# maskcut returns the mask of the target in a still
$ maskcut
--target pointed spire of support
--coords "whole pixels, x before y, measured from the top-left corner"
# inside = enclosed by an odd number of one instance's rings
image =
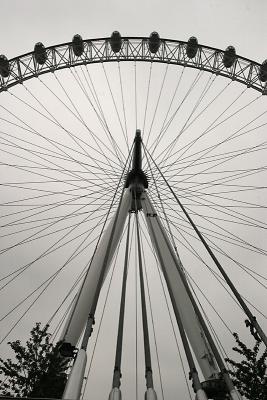
[[[144,189],[148,188],[148,182],[147,177],[142,168],[142,144],[141,131],[138,129],[135,136],[134,143],[132,162],[132,168],[129,172],[126,179],[125,186],[126,188],[130,188],[132,195],[132,203],[131,210],[134,211],[142,209],[140,199],[141,194],[144,190]]]

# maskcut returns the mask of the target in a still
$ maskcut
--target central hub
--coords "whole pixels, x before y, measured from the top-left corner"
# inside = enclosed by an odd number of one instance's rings
[[[142,169],[142,144],[141,131],[136,129],[136,135],[135,135],[133,152],[132,163],[132,168],[129,172],[126,179],[125,187],[130,189],[132,194],[132,198],[131,211],[137,211],[141,209],[141,204],[140,197],[144,189],[148,188],[148,181],[146,175]]]

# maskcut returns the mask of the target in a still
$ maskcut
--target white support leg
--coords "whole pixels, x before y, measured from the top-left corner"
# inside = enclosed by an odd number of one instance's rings
[[[208,343],[194,310],[177,268],[184,274],[181,262],[177,257],[173,250],[166,233],[146,192],[144,192],[141,201],[149,232],[151,239],[159,260],[161,263],[161,268],[165,270],[168,277],[175,302],[182,320],[185,331],[202,372],[205,380],[216,377],[219,372],[214,356]],[[157,242],[155,244],[155,236]]]
[[[235,389],[233,389],[230,393],[231,399],[234,400],[243,400],[243,398],[239,392]]]
[[[157,395],[154,389],[152,388],[148,388],[146,392],[145,393],[145,400],[157,400]]]
[[[79,400],[82,388],[84,377],[87,358],[86,352],[84,349],[80,349],[78,353],[73,366],[69,377],[66,386],[62,399],[71,400]]]
[[[109,399],[107,400],[120,400],[122,399],[121,392],[119,388],[112,388],[112,389],[109,395]]]
[[[198,390],[197,390],[195,398],[197,400],[208,400],[208,398],[205,392],[203,391],[205,390],[200,389]]]
[[[127,215],[130,209],[131,201],[131,195],[128,190],[125,190],[119,211],[115,229],[113,232],[113,226],[115,221],[116,213],[115,214],[107,227],[99,243],[90,266],[79,291],[76,297],[76,300],[71,310],[68,318],[62,332],[60,340],[61,340],[75,347],[83,330],[91,309],[92,304],[99,279],[102,265],[103,265],[109,242],[112,240],[112,242],[106,267],[105,275],[106,277],[115,251],[122,234],[123,229]],[[113,237],[111,238],[112,233],[113,233]]]

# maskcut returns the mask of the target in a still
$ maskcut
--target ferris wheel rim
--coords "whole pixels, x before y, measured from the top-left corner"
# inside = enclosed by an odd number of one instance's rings
[[[149,37],[125,36],[121,38],[121,47],[119,51],[114,52],[111,47],[111,37],[97,38],[82,40],[84,50],[81,56],[75,56],[73,48],[73,42],[67,42],[46,47],[41,43],[46,54],[46,61],[40,64],[36,61],[35,54],[35,50],[13,58],[9,60],[4,56],[8,63],[8,76],[5,77],[0,75],[0,93],[6,91],[10,88],[18,84],[23,84],[23,82],[47,73],[52,73],[58,70],[84,65],[112,62],[121,62],[126,61],[160,63],[181,66],[201,70],[236,81],[265,95],[267,94],[267,84],[265,80],[260,79],[261,68],[265,63],[262,64],[236,54],[235,59],[231,67],[226,67],[223,63],[224,50],[200,44],[197,44],[197,49],[195,57],[188,57],[186,51],[187,41],[171,39],[159,38],[160,42],[158,50],[155,52],[151,51],[148,44]]]

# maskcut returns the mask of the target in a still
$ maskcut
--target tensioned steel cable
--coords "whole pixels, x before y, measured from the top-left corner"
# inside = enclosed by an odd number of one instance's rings
[[[188,205],[187,206],[190,213],[201,218],[206,221],[211,225],[218,228],[218,231],[215,231],[209,228],[199,225],[202,229],[204,229],[208,232],[212,232],[213,234],[220,235],[220,236],[224,241],[229,243],[234,244],[237,246],[242,247],[259,254],[267,255],[266,250],[260,247],[256,246],[242,238],[242,237],[235,234],[231,231],[228,229],[222,227],[224,226],[219,226],[215,223],[211,221],[204,215],[192,210],[192,208],[195,204],[190,203],[192,204]],[[207,203],[201,203],[193,198],[191,199],[193,203],[199,204],[207,206]],[[223,231],[227,234],[220,233],[220,231]],[[212,235],[210,235],[214,237],[216,236]],[[216,219],[216,217],[213,218]]]
[[[137,89],[137,68],[136,61],[134,61],[134,95],[135,113],[135,127],[137,130],[138,126],[138,106]]]
[[[17,228],[15,231],[0,235],[0,238],[2,238],[15,235],[18,234],[29,231],[45,226],[49,225],[51,218],[52,220],[59,219],[60,219],[60,216],[56,216],[54,217],[49,217],[42,219],[30,221],[27,222],[27,224],[31,224],[33,226],[27,227],[23,227],[25,228],[19,229]],[[66,218],[67,219],[65,220],[74,218],[88,214],[88,211],[86,211],[79,213],[75,213],[72,215]],[[43,222],[35,225],[33,224],[37,222]]]
[[[208,298],[204,292],[196,282],[196,281],[189,272],[185,269],[185,272],[188,277],[188,279],[192,281],[199,291],[209,305],[212,309],[223,324],[227,330],[230,334],[233,334],[232,330],[230,328],[220,314],[216,309],[212,303]],[[198,303],[201,304],[201,302]]]
[[[111,168],[120,167],[120,164],[116,162],[116,158],[111,159],[105,155],[102,148],[99,146],[99,141],[103,147],[109,152],[114,155],[111,151],[110,147],[107,146],[105,142],[98,137],[87,125],[82,117],[81,117],[79,112],[73,101],[62,84],[58,77],[54,73],[53,77],[54,76],[58,83],[69,100],[75,109],[76,113],[72,111],[60,97],[47,85],[39,78],[38,78],[47,89],[51,93],[55,96],[64,107],[82,124],[93,139],[98,149],[96,149],[90,144],[82,139],[78,136],[74,134],[72,134],[77,140],[95,151],[103,156],[108,159],[108,163],[112,164]],[[72,75],[75,81],[75,77],[71,71]],[[90,157],[88,154],[87,152],[88,157]]]
[[[90,229],[88,234],[88,230],[85,231],[82,235],[78,235],[78,237],[83,236],[86,232],[86,236],[78,246],[72,253],[68,258],[66,262],[54,273],[36,288],[28,295],[9,311],[0,319],[0,322],[6,318],[8,316],[14,311],[37,291],[48,282],[49,282],[49,286],[53,281],[63,269],[85,250],[89,248],[87,247],[96,240],[96,238],[91,241],[92,242],[85,244],[87,245],[82,248],[81,249],[82,246],[87,240],[98,225],[97,223],[97,225]],[[17,274],[16,276],[5,285],[0,289],[2,289],[8,284],[12,282],[16,277],[21,274]],[[105,214],[104,213],[102,220],[103,218],[104,220]],[[89,262],[88,264],[87,262],[86,267],[87,269]],[[72,242],[75,239],[71,239]],[[25,269],[21,272],[21,273],[25,271]]]
[[[88,65],[86,64],[85,66],[86,70],[91,86],[91,88],[88,81],[85,76],[86,81],[88,84],[89,89],[92,94],[93,98],[94,98],[99,110],[102,117],[108,133],[110,137],[113,144],[113,148],[120,152],[122,159],[124,159],[124,153],[123,153],[118,145],[115,140],[108,125],[103,109],[101,105],[97,91],[88,69]],[[127,128],[126,115],[125,109],[123,92],[121,76],[120,72],[120,68],[119,66],[120,81],[121,87],[121,91],[123,106],[124,117],[125,127],[126,140],[127,144],[127,148],[128,152],[130,150],[128,134]],[[83,70],[82,67],[81,65],[81,69]]]
[[[180,75],[178,76],[178,80],[174,91],[170,101],[170,103],[165,116],[160,130],[158,135],[157,136],[154,140],[154,143],[149,148],[151,152],[152,156],[153,155],[157,147],[163,133],[167,118],[168,118],[172,105],[175,99],[177,93],[180,86],[180,84],[184,74],[185,67],[183,67],[183,68]]]
[[[66,233],[66,234],[51,245],[43,252],[36,258],[32,261],[5,276],[1,278],[1,281],[12,275],[17,274],[12,279],[3,285],[0,289],[1,290],[5,287],[12,281],[15,279],[22,273],[27,269],[32,266],[35,262],[57,250],[63,246],[67,245],[69,242],[75,240],[73,238],[67,242],[64,243],[57,247],[54,247],[59,243],[71,233],[73,232],[73,230],[78,226],[76,225],[72,230]],[[89,230],[93,230],[98,227],[99,223],[102,220],[100,219],[96,225]],[[83,234],[88,232],[88,228],[84,233],[78,235],[77,237],[79,237]],[[102,214],[105,216],[106,214],[107,213]],[[91,217],[89,215],[87,218]]]
[[[46,136],[41,134],[41,133],[31,127],[31,126],[5,107],[1,105],[0,106],[0,107],[24,124],[28,127],[31,133],[35,134],[40,137],[46,141],[66,156],[70,160],[71,160],[75,163],[77,163],[83,167],[88,171],[85,165],[86,164],[81,163],[76,159],[69,155],[66,151],[62,150],[62,143],[58,143],[54,140],[52,140]],[[80,176],[76,174],[69,171],[65,172],[69,175],[78,176],[76,177],[80,178]],[[55,166],[60,167],[60,166],[55,163],[51,161],[50,163],[54,164]],[[93,158],[92,157],[88,155],[88,152],[87,155],[89,158]],[[87,146],[92,147],[88,143]],[[94,158],[93,160],[97,163],[98,163]],[[98,150],[93,149],[96,151]],[[99,168],[101,169],[100,165]]]
[[[227,158],[236,153],[244,151],[244,149],[252,149],[256,147],[254,143],[253,146],[248,147],[241,149],[229,151],[226,151],[222,153],[218,153],[209,155],[208,156],[204,155],[199,158],[195,159],[193,157],[198,155],[204,152],[209,149],[212,151],[216,148],[216,145],[212,145],[201,150],[186,157],[182,158],[179,162],[175,163],[170,163],[161,168],[165,171],[170,173],[173,171],[179,171],[180,176],[182,171],[181,170],[184,163],[187,168],[188,163],[190,162],[190,158],[193,158],[194,166],[198,166],[206,163],[211,163],[221,159]],[[255,130],[260,129],[267,125],[267,123],[264,123],[245,131],[237,135],[235,134],[239,132],[239,130],[229,137],[224,140],[223,144],[239,138],[239,137],[255,131]],[[262,146],[267,143],[264,141],[259,145]],[[189,175],[189,173],[186,173],[182,175]],[[219,173],[218,171],[213,173]]]
[[[261,150],[261,147],[267,143],[265,142],[264,142],[260,144],[249,148],[243,151],[242,150],[240,154],[235,154],[231,156],[230,156],[224,160],[220,161],[219,162],[200,171],[191,175],[191,178],[197,176],[197,175],[210,170],[220,165],[224,164],[230,160],[234,159],[238,157],[251,152],[252,151],[257,151]],[[221,145],[226,143],[227,139],[224,140],[218,143],[211,149],[206,151],[203,156],[211,152],[216,148],[217,148]],[[201,156],[196,159],[190,162],[189,165],[184,166],[179,172],[181,172],[195,164],[196,162],[202,158],[202,156]],[[187,181],[187,178],[185,178],[179,181],[180,184]],[[248,130],[244,134],[248,133],[252,131]],[[169,178],[172,180],[173,176]]]
[[[236,131],[228,136],[227,138],[215,144],[208,147],[205,146],[205,149],[200,152],[196,152],[199,153],[203,153],[198,158],[194,160],[188,165],[181,169],[181,171],[183,171],[187,168],[195,164],[195,162],[201,159],[201,158],[215,149],[216,149],[221,145],[229,141],[238,138],[237,133],[238,133],[243,129],[248,126],[253,122],[254,122],[263,115],[267,112],[267,111],[264,111],[256,117],[251,120]],[[247,104],[241,107],[240,109],[229,116],[222,121],[221,121],[216,125],[211,124],[208,128],[207,128],[191,143],[192,145],[185,150],[185,152],[187,151],[199,140],[222,124],[227,121],[239,112],[242,111],[248,106],[260,98],[260,96],[258,96]],[[174,160],[173,162],[178,162],[181,157],[184,153],[183,154]],[[170,158],[173,157],[174,153]]]
[[[198,191],[197,186],[209,185],[204,188],[205,190],[210,187],[220,186],[221,187],[229,187],[229,186],[241,188],[240,191],[243,188],[252,188],[253,190],[258,189],[267,188],[263,186],[258,187],[254,185],[234,184],[236,185],[224,185],[227,183],[232,182],[238,179],[262,172],[267,170],[267,165],[261,167],[255,168],[224,170],[215,171],[211,170],[217,166],[218,166],[233,160],[238,157],[248,155],[259,151],[266,150],[267,146],[265,146],[265,143],[260,144],[260,145],[247,148],[245,150],[239,151],[230,152],[224,156],[219,155],[214,155],[214,160],[198,163],[197,166],[204,164],[208,164],[213,163],[219,160],[220,162],[204,170],[198,175],[194,173],[181,174],[177,173],[176,180],[172,179],[173,186],[178,185],[179,183],[179,177],[187,176],[184,181],[187,184],[193,184],[187,188],[189,189],[194,188],[196,193]],[[208,175],[205,181],[201,180],[197,181],[191,180],[197,176],[204,176]],[[172,169],[171,174],[176,170]],[[212,178],[208,178],[211,174]],[[223,176],[217,176],[224,174]],[[213,177],[214,174],[216,178]]]
[[[17,96],[15,97],[19,100],[25,105],[29,107],[31,109],[35,111],[46,119],[62,129],[66,134],[70,136],[77,146],[81,148],[86,155],[88,155],[88,154],[85,149],[79,142],[79,140],[76,135],[75,135],[63,126],[54,115],[48,109],[39,98],[36,97],[33,93],[27,86],[23,86],[24,88],[31,96],[47,113],[51,118],[49,118],[42,113],[24,100],[21,99]]]
[[[45,109],[45,111],[53,118],[50,118],[32,105],[18,96],[11,92],[8,92],[11,96],[15,98],[23,104],[40,115],[47,120],[52,123],[64,130],[67,133],[71,133],[55,118],[53,114],[51,114],[49,110],[41,102],[26,86],[23,86],[28,93],[36,100],[41,107]],[[73,151],[77,151],[78,150],[72,149]],[[18,138],[18,140],[23,140],[20,138]],[[84,148],[82,148],[84,152],[85,152]]]
[[[169,158],[175,146],[182,135],[186,130],[187,129],[191,119],[194,114],[207,94],[213,83],[214,83],[216,77],[216,75],[212,81],[212,76],[210,76],[195,103],[194,106],[189,114],[182,127],[177,134],[175,138],[172,142],[168,147],[168,149],[164,154],[165,162],[160,164],[164,165]],[[166,132],[168,128],[167,128],[165,132]]]
[[[115,156],[119,161],[122,167],[123,165],[123,161],[125,161],[125,157],[123,153],[116,142],[110,131],[106,121],[106,118],[104,116],[104,120],[102,120],[96,109],[93,104],[90,98],[87,90],[77,70],[74,67],[74,71],[76,75],[76,78],[74,74],[75,81],[77,76],[77,82],[79,85],[86,98],[93,109],[99,120],[107,137],[113,148],[115,153]],[[115,108],[117,111],[117,107],[115,103]],[[114,94],[111,91],[112,95]],[[123,133],[124,135],[124,130]]]
[[[176,151],[170,156],[169,165],[170,166],[186,159],[194,156],[195,155],[199,155],[199,157],[195,159],[190,163],[185,166],[185,167],[180,169],[180,172],[189,167],[193,165],[196,165],[196,161],[201,160],[204,156],[218,147],[218,143],[214,145],[207,147],[206,144],[204,149],[190,155],[186,157],[182,158],[185,153],[194,145],[201,139],[206,135],[227,121],[239,112],[245,109],[249,105],[259,98],[259,97],[251,101],[247,105],[243,106],[237,111],[232,114],[222,121],[221,121],[215,126],[214,123],[220,116],[216,118],[216,120],[211,123],[208,128],[205,129],[198,137]],[[236,139],[239,136],[235,135],[245,127],[255,120],[255,119],[242,127],[227,138],[220,142],[220,145],[225,143],[230,140]],[[171,158],[184,149],[185,148],[184,152],[179,156],[175,159],[171,161]],[[224,110],[222,114],[226,111]],[[241,97],[243,91],[240,96]]]
[[[65,152],[63,152],[64,156],[60,155],[59,153],[46,148],[35,143],[30,142],[6,132],[0,131],[1,134],[9,137],[16,140],[16,141],[20,141],[24,143],[30,144],[30,146],[39,148],[50,152],[50,157],[56,158],[59,160],[70,161],[81,166],[89,167],[92,174],[96,176],[100,176],[106,173],[111,171],[106,169],[106,165],[109,165],[103,160],[101,160],[102,168],[101,167],[102,173],[97,173],[93,170],[99,169],[99,167],[93,164],[89,164],[88,162],[81,161],[76,158],[71,157]],[[39,132],[28,129],[9,120],[0,117],[0,120],[4,121],[11,125],[24,130],[33,134],[41,137],[46,140],[44,136],[40,135]],[[74,151],[76,154],[84,156],[85,154],[73,148],[71,148],[65,144],[61,142],[61,143],[51,139],[48,140],[57,148],[60,146],[68,150]],[[65,172],[66,175],[70,175],[78,172],[82,174],[88,173],[88,171],[85,167],[85,171],[81,171],[73,170],[69,167],[66,171],[62,166],[61,169],[59,167],[58,171]],[[91,155],[90,158],[96,164],[97,161],[101,161]],[[115,176],[119,175],[122,169],[117,169],[114,173]],[[46,168],[52,170],[52,168],[47,166]]]
[[[112,170],[116,165],[120,166],[120,163],[116,164],[116,153],[114,154],[104,141],[99,138],[97,134],[92,131],[88,126],[68,93],[61,82],[59,78],[54,74],[54,76],[67,97],[76,111],[77,115],[69,108],[66,104],[49,86],[39,79],[48,90],[59,100],[61,104],[63,104],[71,113],[85,128],[92,138],[98,149],[98,150],[94,149],[88,142],[86,142],[73,133],[71,135],[69,131],[65,132],[72,136],[71,137],[79,147],[81,147],[85,152],[85,149],[80,145],[80,141],[81,142],[90,148],[93,148],[96,152],[100,154],[105,157]],[[110,159],[104,152],[101,146],[100,147],[99,141],[103,147],[115,157],[115,159]],[[80,85],[78,80],[71,70],[69,70],[72,76],[80,89],[84,93],[82,88]],[[86,155],[90,158],[89,154],[86,150]]]
[[[187,99],[194,88],[198,82],[203,73],[203,71],[198,71],[198,72],[191,85],[187,91],[183,98],[176,109],[175,113],[172,115],[176,115],[184,103]],[[166,150],[166,148],[160,152],[157,156],[156,159],[158,159],[158,157],[162,156],[163,160],[164,159],[163,155]],[[168,149],[168,146],[167,147]]]
[[[75,180],[56,180],[51,179],[46,181],[42,180],[38,181],[28,181],[20,182],[20,185],[16,182],[4,183],[0,184],[1,187],[6,187],[14,189],[22,189],[25,191],[30,191],[42,193],[46,193],[41,195],[19,198],[21,199],[7,201],[0,203],[0,206],[11,207],[15,206],[28,207],[34,207],[40,205],[39,203],[37,204],[28,203],[29,200],[43,199],[48,197],[49,199],[59,194],[76,199],[79,197],[79,194],[73,193],[77,191],[88,190],[90,189],[91,198],[94,200],[94,196],[105,194],[107,189],[103,187],[101,190],[92,190],[91,186],[78,186],[73,189],[69,189],[60,191],[57,191],[27,187],[30,185],[36,184],[40,186],[45,185],[48,183],[61,183],[67,185],[72,181],[79,182],[83,179]],[[4,216],[0,217],[4,219]],[[9,215],[14,215],[13,213]]]
[[[254,276],[251,274],[254,273],[261,278],[265,280],[267,280],[265,277],[257,273],[248,267],[241,263],[236,260],[224,251],[223,251],[221,247],[220,247],[211,240],[210,237],[215,237],[216,239],[216,236],[209,234],[205,235],[208,237],[209,241],[212,245],[212,248],[217,250],[220,253],[231,260],[232,261],[240,268],[244,271],[250,276],[259,284],[265,288],[266,288],[266,285],[265,285],[261,282]],[[174,220],[172,220],[177,218],[178,217],[172,216],[172,219],[171,224],[175,227]],[[188,227],[184,225],[179,222],[179,230],[183,227],[187,228]],[[168,208],[172,211],[175,212],[175,210],[171,207]],[[165,214],[165,220],[168,220]],[[191,209],[191,214],[194,214]],[[185,219],[181,218],[182,222],[183,221]],[[202,228],[203,229],[204,228],[200,226],[200,228]],[[168,228],[169,230],[169,226],[168,224]],[[172,235],[171,231],[170,232]]]
[[[57,308],[53,313],[47,322],[48,325],[52,324],[51,323],[54,319],[59,311],[68,299],[71,294],[77,286],[84,276],[86,272],[87,265],[86,265],[75,280],[73,284],[61,302]],[[71,302],[71,305],[74,301],[75,294]],[[70,304],[68,307],[68,311],[70,306]]]
[[[209,326],[214,338],[221,353],[222,358],[224,358],[224,359],[229,357],[216,331],[207,314],[203,307],[203,306],[190,280],[190,278],[188,274],[186,275],[189,277],[188,282],[191,289],[196,299],[200,309],[201,309],[202,313],[204,316],[208,326]]]
[[[143,125],[142,130],[144,136],[145,134],[145,129],[147,113],[149,97],[151,84],[152,71],[153,63],[150,63],[149,74],[147,88],[146,98],[145,107],[143,123]]]
[[[30,218],[48,211],[56,209],[58,207],[70,205],[73,206],[73,205],[77,206],[81,205],[82,206],[88,205],[88,203],[84,204],[84,203],[79,204],[75,203],[77,200],[81,199],[85,199],[89,197],[92,193],[87,194],[83,195],[79,195],[71,198],[67,200],[66,199],[54,202],[50,202],[47,204],[43,204],[34,206],[29,209],[29,207],[27,210],[17,211],[3,215],[2,218],[30,212],[37,210],[39,210],[38,211],[26,216],[20,217],[17,219],[6,223],[1,225],[0,227],[2,228],[7,227],[14,226],[22,223],[22,221],[26,223],[33,222],[31,221],[26,221]],[[103,190],[96,192],[94,192],[95,196],[97,194],[101,194]],[[92,201],[95,201],[99,199],[95,197],[93,197]],[[78,210],[74,210],[75,213]],[[45,208],[48,207],[50,208]],[[64,217],[63,215],[62,218]]]
[[[13,181],[14,182],[3,182],[0,186],[7,186],[20,189],[27,190],[36,191],[44,193],[51,195],[60,193],[52,190],[47,190],[39,188],[26,187],[21,185],[29,185],[34,183],[38,183],[39,185],[49,183],[58,183],[74,187],[74,189],[68,190],[61,190],[61,193],[68,193],[72,191],[79,190],[85,190],[89,188],[91,193],[95,193],[100,192],[103,188],[108,189],[104,182],[99,183],[97,179],[93,178],[63,179],[58,176],[58,178],[48,175],[41,173],[36,172],[27,166],[25,167],[19,164],[0,163],[1,166],[6,166],[26,172],[30,174],[36,175],[43,178],[47,178],[47,181],[42,180],[38,182],[25,181],[21,181],[17,183]],[[9,155],[13,155],[13,153],[9,151],[2,149],[2,152]],[[20,156],[18,157],[24,159],[22,160],[30,161],[30,159]],[[13,201],[0,203],[3,204],[12,204]],[[42,168],[37,168],[40,163],[34,162],[37,166],[36,169],[44,169]],[[81,183],[85,184],[89,184],[89,186],[82,186]],[[28,198],[20,199],[21,202]],[[55,172],[55,170],[51,169],[51,172]],[[109,188],[113,189],[114,185]],[[15,199],[13,203],[17,202]],[[74,198],[77,195],[73,195]],[[36,196],[31,198],[37,198]],[[78,181],[80,184],[77,184]],[[42,197],[41,195],[38,197]]]
[[[124,95],[123,84],[122,76],[121,71],[120,64],[119,62],[117,63],[119,76],[120,84],[121,99],[122,103],[124,120],[124,128],[126,136],[126,143],[128,151],[129,151],[129,141],[127,124],[126,111]]]
[[[39,232],[34,233],[27,238],[15,244],[1,250],[1,255],[5,253],[6,252],[18,247],[19,246],[34,242],[34,241],[42,239],[47,237],[53,235],[63,232],[71,228],[73,228],[70,233],[74,233],[72,231],[78,227],[80,227],[87,222],[95,221],[93,220],[98,219],[105,214],[100,214],[96,217],[91,218],[89,221],[87,220],[89,219],[91,214],[93,214],[95,210],[93,210],[89,213],[89,212],[84,213],[88,217],[84,218],[82,222],[77,222],[55,229],[51,232],[47,232],[42,234],[42,235],[37,236]],[[109,209],[106,207],[102,209],[102,205],[100,210],[104,212]],[[46,225],[41,231],[47,230],[47,226]],[[30,229],[32,229],[33,230],[37,228],[36,227]],[[99,210],[97,209],[96,209],[97,212]],[[65,223],[65,218],[64,221]]]
[[[231,231],[218,225],[213,222],[208,220],[205,216],[194,211],[194,212],[188,207],[187,207],[189,212],[194,214],[195,216],[199,217],[208,222],[213,226],[218,228],[219,230],[220,231],[215,231],[208,228],[203,228],[207,231],[209,231],[217,234],[226,242],[234,244],[240,247],[245,248],[256,253],[267,255],[267,250],[264,249],[254,245],[243,239],[239,236],[238,236]],[[226,233],[227,234],[218,233],[221,231],[220,230]],[[226,239],[230,239],[231,236],[232,240],[228,240]],[[194,201],[194,199],[191,200]]]
[[[243,208],[237,205],[233,206],[227,206],[227,210],[225,205],[218,204],[213,201],[209,199],[205,199],[205,203],[201,203],[199,200],[202,200],[201,199],[200,195],[196,201],[196,195],[194,201],[196,207],[196,205],[203,206],[204,204],[207,208],[207,206],[216,211],[236,219],[236,222],[241,222],[248,225],[249,226],[255,227],[259,227],[263,229],[267,229],[267,224],[264,223],[264,222],[254,218],[241,212],[236,210],[237,207],[238,208]],[[183,199],[188,199],[192,200],[192,194],[189,196],[182,194]],[[228,208],[232,207],[236,208],[233,212]],[[183,194],[185,190],[185,189],[178,188],[181,190]],[[170,199],[170,197],[165,196],[166,199]],[[192,207],[192,203],[187,203],[190,204]]]
[[[217,211],[216,207],[212,207],[218,205],[214,201],[205,198],[208,195],[217,198],[225,200],[231,200],[232,202],[245,203],[241,200],[234,199],[223,196],[218,196],[214,194],[210,195],[202,192],[197,192],[197,194],[190,190],[184,189],[180,189],[182,193],[182,197],[185,199],[190,198],[191,203],[186,206],[193,207],[197,205],[208,207]],[[199,214],[199,213],[190,209],[190,212],[208,221],[211,225],[215,226],[219,229],[226,232],[227,237],[232,236],[233,240],[241,243],[249,248],[253,249],[253,251],[257,251],[266,254],[265,250],[257,246],[256,246],[236,235],[232,232],[227,229],[217,225],[210,221],[210,217],[203,214]],[[253,203],[247,203],[249,204],[261,208],[260,205],[256,205]],[[190,197],[187,196],[187,191],[190,195]],[[261,227],[257,224],[256,227]],[[225,204],[223,207],[227,207]],[[217,219],[214,216],[213,219]],[[254,227],[256,225],[251,225]],[[265,228],[262,226],[263,230]],[[176,190],[177,188],[174,186]],[[221,234],[224,236],[226,235]],[[233,221],[228,221],[231,222]]]
[[[189,236],[194,239],[196,239],[193,235],[189,233],[184,229],[183,230],[183,226],[180,222],[179,225],[179,229],[175,226],[173,222],[170,223],[175,227],[186,243],[187,243],[188,247],[174,235],[174,238],[199,260],[205,265],[215,278],[220,284],[236,304],[242,311],[242,308],[240,304],[239,304],[237,300],[228,288],[223,284],[226,284],[222,276],[220,275],[215,271],[200,257],[198,253],[193,247],[191,244],[185,237],[182,233],[183,232],[188,236]],[[267,316],[262,312],[244,296],[241,297],[249,304],[261,315],[267,320]],[[212,245],[211,248],[213,249]]]
[[[115,97],[111,87],[110,80],[108,76],[107,72],[105,68],[104,63],[101,63],[102,67],[105,77],[109,90],[109,92],[111,96],[114,108],[116,112],[117,117],[119,122],[120,127],[123,134],[124,139],[127,146],[127,138],[126,133],[124,129],[120,115],[118,109],[115,99]],[[128,149],[129,151],[129,148]]]
[[[217,95],[213,97],[210,101],[197,115],[190,123],[186,126],[184,131],[186,131],[191,125],[197,121],[204,112],[206,112],[209,107],[214,104],[214,103],[230,85],[232,82],[233,81],[229,82],[228,82],[226,86],[222,89],[220,91]],[[161,129],[160,132],[160,134],[164,134],[166,132],[166,128],[168,129],[169,126],[172,121],[173,121],[174,117],[168,122],[169,125],[165,125],[167,117],[168,114],[167,114]],[[151,153],[153,157],[156,148],[156,144],[155,142],[154,146],[149,149],[151,152]],[[172,103],[171,103],[169,108],[171,107]],[[213,82],[213,80],[211,84],[212,86]],[[157,140],[157,145],[158,143],[158,138]],[[178,90],[178,85],[177,88]],[[168,112],[169,114],[169,109]]]
[[[219,119],[222,115],[224,115],[227,110],[230,109],[233,104],[241,98],[241,97],[245,92],[247,88],[245,88],[222,112],[212,121],[209,125],[196,139],[192,139],[191,142],[188,143],[174,152],[172,156],[173,156],[183,150],[185,151],[180,155],[176,161],[177,161],[201,138],[231,118],[251,104],[255,101],[255,99],[251,101],[247,104],[243,106],[232,114],[216,125],[214,127],[214,125]],[[217,97],[213,100],[217,100],[219,96],[223,93],[223,91],[221,91],[218,97]],[[187,126],[189,127],[195,120],[195,119]],[[162,152],[164,153],[171,144]],[[202,114],[200,114],[195,118],[197,118]],[[176,139],[172,140],[175,141]],[[213,102],[210,103],[213,104]]]
[[[66,319],[75,300],[75,295],[67,307],[63,315],[54,329],[51,335],[51,342],[54,343],[58,334],[61,329],[63,324]]]
[[[151,133],[155,120],[158,108],[161,98],[163,89],[165,84],[166,78],[168,72],[169,66],[169,64],[166,64],[166,67],[163,76],[159,92],[157,99],[156,105],[154,111],[150,125],[148,133],[146,140],[146,146],[149,142],[149,141]],[[143,141],[144,139],[144,133],[143,135]]]
[[[7,251],[12,249],[13,248],[28,242],[32,238],[48,229],[49,228],[56,225],[60,222],[65,220],[65,218],[70,216],[75,212],[80,211],[89,205],[90,205],[94,204],[97,200],[98,199],[94,199],[94,200],[80,207],[72,212],[65,215],[62,218],[52,222],[46,227],[45,227],[20,241],[4,249],[1,249],[0,254],[0,255]],[[94,209],[89,212],[89,216],[97,210]],[[76,200],[76,198],[74,199],[70,199],[70,201],[67,200],[68,203],[72,202]],[[85,195],[86,199],[89,195]],[[103,204],[107,203],[107,199]],[[84,197],[82,196],[78,196],[79,199],[79,197]]]
[[[203,233],[205,233],[206,237],[212,242],[210,238],[214,238],[223,241],[224,243],[228,243],[237,247],[243,248],[256,254],[265,255],[267,254],[264,250],[251,245],[246,246],[241,244],[239,244],[243,242],[236,240],[230,240],[227,235],[222,234],[214,230],[208,228],[203,225],[198,224],[199,228],[202,229]],[[192,211],[187,205],[188,212],[189,211],[192,215],[196,216],[201,217],[205,219],[204,216]],[[180,217],[172,215],[172,218],[175,219],[185,221],[185,220]],[[191,229],[193,228],[189,225],[185,225],[182,224],[180,225],[186,228]],[[176,209],[175,211],[172,207],[166,207],[170,212],[170,210],[176,213]],[[221,250],[221,254],[225,254],[228,258],[234,260],[229,256]],[[166,222],[168,221],[168,218],[164,215]],[[212,223],[216,228],[219,225]],[[241,263],[238,264],[242,265]]]
[[[49,160],[49,166],[52,165],[62,170],[65,174],[69,176],[73,176],[79,179],[82,179],[78,174],[68,169],[68,170],[60,165],[56,163],[51,160]],[[95,172],[88,169],[86,164],[82,163],[78,160],[71,157],[65,152],[61,150],[68,158],[64,160],[73,162],[85,168],[85,172],[89,172],[96,176]],[[7,151],[6,149],[5,152],[15,156],[16,157],[30,162],[33,164],[39,165],[42,167],[47,167],[47,165],[36,161],[31,159],[27,159],[27,158],[15,153],[16,154]],[[34,151],[26,148],[21,147],[23,146],[13,145],[17,148],[20,148],[32,154],[36,155]],[[47,164],[48,162],[47,158],[43,157],[42,157],[39,152],[38,157],[38,158],[43,159]],[[43,138],[47,139],[50,143],[50,140],[41,135],[36,131],[37,134]],[[56,158],[58,158],[53,155],[51,155],[51,157]],[[103,182],[104,182],[104,178],[100,178]],[[1,149],[2,152],[4,152],[4,149]],[[59,147],[58,146],[54,144],[57,148]],[[83,177],[83,180],[87,179]],[[59,158],[61,160],[63,158]]]
[[[85,76],[85,78],[88,85],[88,87],[98,107],[100,113],[102,117],[107,130],[111,136],[111,132],[109,127],[99,99],[99,96],[96,89],[92,78],[88,69],[88,65],[86,63],[85,67],[86,69],[86,73],[89,79],[90,83],[90,86],[88,80]],[[112,136],[111,140],[112,140],[114,146],[118,148],[118,150],[120,150],[115,143],[115,142]],[[123,153],[121,151],[121,153],[123,157]],[[82,65],[81,67],[81,68],[83,72]],[[129,152],[129,148],[128,146],[128,150]]]
[[[104,181],[100,183],[97,180],[89,178],[80,178],[80,177],[75,181],[77,182],[82,181],[89,184],[92,191],[92,187],[96,187],[98,189],[102,189],[103,187],[107,187],[104,183]],[[50,183],[53,181],[50,176],[39,173],[33,172],[28,170],[28,167],[22,167],[18,164],[12,164],[4,163],[4,165],[6,165],[10,167],[30,173],[44,177],[49,178],[50,178]],[[16,158],[17,157],[24,160],[25,161],[30,161],[34,164],[43,166],[44,164],[31,160],[25,157],[19,156],[17,154]],[[79,185],[73,183],[69,183],[70,186],[74,186],[76,188],[82,189],[86,189],[86,187],[83,187]],[[1,149],[2,152],[9,155],[13,155],[15,154],[11,152],[3,149]],[[63,183],[65,181],[59,179],[53,180],[57,182],[59,183]],[[31,189],[36,191],[39,189]],[[110,189],[113,188],[111,185]],[[1,162],[0,165],[3,165]]]

